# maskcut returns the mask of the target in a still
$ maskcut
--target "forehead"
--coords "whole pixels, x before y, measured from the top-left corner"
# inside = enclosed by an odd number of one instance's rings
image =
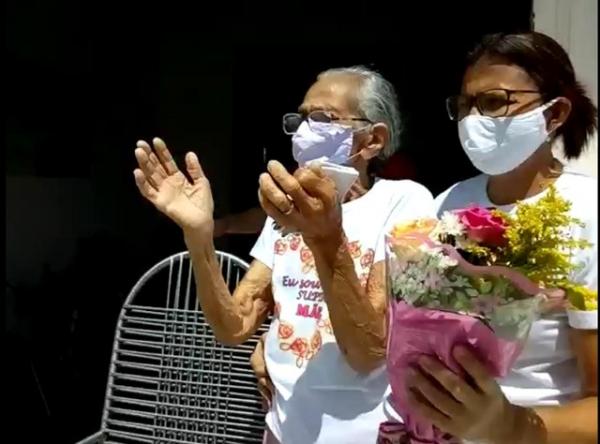
[[[316,110],[325,110],[340,113],[351,113],[357,108],[357,96],[360,86],[360,79],[356,76],[341,74],[331,74],[320,78],[309,88],[299,109],[301,112],[310,112]]]
[[[537,90],[538,88],[535,82],[524,69],[501,58],[492,58],[484,57],[468,68],[463,79],[463,83],[462,87],[463,93],[471,95],[488,90],[498,88],[513,90]]]

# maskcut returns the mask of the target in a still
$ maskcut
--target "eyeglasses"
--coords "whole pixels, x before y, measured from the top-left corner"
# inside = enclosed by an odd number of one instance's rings
[[[283,130],[285,134],[291,135],[295,134],[302,122],[306,120],[310,128],[311,123],[327,123],[348,121],[351,122],[355,121],[372,123],[372,121],[366,118],[350,117],[338,117],[329,112],[316,110],[306,115],[298,113],[288,113],[283,116]]]
[[[533,94],[541,94],[536,90],[512,90],[499,88],[481,92],[473,96],[459,95],[449,97],[446,101],[447,112],[451,120],[455,121],[459,121],[471,113],[474,106],[481,115],[491,117],[503,117],[507,115],[511,105],[519,102],[512,99],[512,95],[516,93]]]

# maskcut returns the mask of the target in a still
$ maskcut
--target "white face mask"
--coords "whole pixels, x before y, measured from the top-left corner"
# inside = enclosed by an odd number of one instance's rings
[[[459,135],[463,149],[475,167],[482,172],[489,175],[498,175],[506,173],[516,168],[528,159],[548,138],[547,123],[543,112],[557,101],[555,99],[528,112],[516,116],[495,118],[478,115],[468,115],[458,123]]]
[[[349,161],[353,143],[353,128],[337,124],[311,121],[310,126],[305,120],[298,128],[296,132],[292,137],[292,146],[293,156],[300,166],[317,159],[324,160],[337,165],[346,165]]]

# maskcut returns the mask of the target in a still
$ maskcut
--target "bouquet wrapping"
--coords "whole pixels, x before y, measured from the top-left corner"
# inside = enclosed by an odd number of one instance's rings
[[[518,204],[514,217],[496,210],[474,207],[444,213],[440,220],[430,219],[413,221],[396,226],[386,238],[386,261],[389,297],[387,366],[392,392],[390,403],[403,420],[403,424],[383,423],[380,428],[379,443],[451,443],[459,441],[439,430],[426,420],[413,414],[407,402],[406,370],[416,364],[422,355],[434,356],[458,375],[462,370],[452,357],[452,350],[460,344],[469,347],[494,377],[501,378],[507,375],[523,348],[532,324],[541,313],[562,309],[578,302],[579,309],[594,308],[597,294],[572,283],[569,278],[575,267],[570,259],[574,249],[587,247],[586,242],[570,238],[565,228],[578,221],[568,216],[569,205],[552,190],[535,204]],[[531,221],[533,216],[543,216],[543,220]]]

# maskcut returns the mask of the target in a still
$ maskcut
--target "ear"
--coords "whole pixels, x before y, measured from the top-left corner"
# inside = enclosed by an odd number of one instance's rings
[[[570,114],[572,107],[571,101],[565,97],[559,97],[555,103],[551,107],[546,110],[547,129],[549,134],[555,134],[557,129],[565,123]]]
[[[369,133],[367,137],[367,141],[361,152],[361,156],[366,160],[372,159],[378,155],[384,147],[388,144],[390,135],[387,126],[383,123],[377,123],[372,125],[371,125]]]

